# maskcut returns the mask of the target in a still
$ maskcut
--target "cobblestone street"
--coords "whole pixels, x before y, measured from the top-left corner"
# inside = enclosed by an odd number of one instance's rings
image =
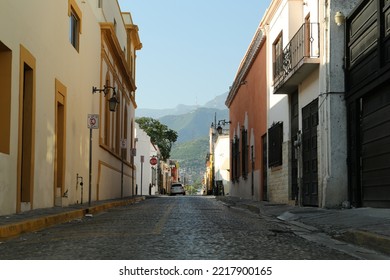
[[[16,238],[0,242],[0,259],[88,259],[92,260],[105,259],[138,259],[142,260],[161,259],[171,260],[176,259],[272,259],[276,260],[297,259],[349,259],[353,257],[303,239],[288,230],[277,220],[271,220],[249,212],[225,207],[222,203],[211,197],[189,196],[178,196],[176,197],[160,197],[146,200],[142,202],[124,207],[114,208],[96,215],[49,228],[38,232],[24,234]]]

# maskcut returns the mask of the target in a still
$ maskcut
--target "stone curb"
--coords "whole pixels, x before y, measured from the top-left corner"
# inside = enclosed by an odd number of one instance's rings
[[[33,218],[22,221],[0,226],[0,239],[5,239],[17,236],[23,233],[31,232],[39,230],[58,224],[67,222],[84,217],[87,214],[92,214],[101,212],[106,210],[112,208],[123,206],[145,200],[145,197],[138,197],[129,199],[114,201],[93,206],[78,210],[74,210],[66,211],[62,213],[44,216],[37,218]]]
[[[370,249],[389,255],[390,255],[390,239],[389,237],[374,233],[361,230],[350,230],[338,235],[332,237],[345,242],[350,243]]]

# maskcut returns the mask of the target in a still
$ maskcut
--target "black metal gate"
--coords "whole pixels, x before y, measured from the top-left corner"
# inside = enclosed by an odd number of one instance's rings
[[[383,88],[378,92],[369,94],[361,98],[361,123],[360,127],[361,151],[361,181],[363,206],[390,207],[390,93],[389,88]]]
[[[264,134],[262,137],[262,146],[263,150],[262,159],[262,172],[263,174],[262,179],[263,177],[262,184],[262,200],[268,201],[268,197],[267,174],[268,169],[267,160],[267,138],[267,134]]]
[[[302,148],[303,152],[302,156],[303,166],[303,171],[302,201],[303,205],[308,206],[318,206],[318,164],[317,157],[318,159],[317,148],[317,137],[318,115],[318,98],[302,109],[302,129],[303,127],[302,136]]]
[[[370,207],[390,207],[390,38],[389,34],[390,0],[366,0],[359,3],[349,15],[346,21],[346,32],[346,97],[348,113],[348,168],[349,198],[353,206],[359,207],[363,206]]]
[[[291,94],[290,101],[290,120],[291,120],[290,124],[291,130],[290,128],[291,133],[290,137],[291,137],[291,189],[291,194],[290,198],[294,200],[298,199],[298,156],[296,153],[296,149],[293,143],[298,140],[299,122],[299,115],[298,92],[296,91]]]

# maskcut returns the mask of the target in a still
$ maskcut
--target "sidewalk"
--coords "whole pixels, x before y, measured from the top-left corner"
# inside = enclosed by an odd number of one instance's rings
[[[92,215],[106,210],[110,208],[123,206],[126,205],[136,203],[145,199],[145,196],[137,196],[114,200],[109,200],[92,202],[90,207],[88,203],[72,205],[65,207],[57,207],[38,209],[11,215],[0,216],[0,240],[11,238],[23,233],[36,231],[53,225],[62,223],[81,218],[87,215]]]
[[[366,248],[380,253],[390,257],[390,209],[372,208],[331,209],[327,209],[312,207],[301,207],[282,204],[275,204],[264,201],[260,202],[228,196],[219,196],[215,198],[219,200],[229,207],[234,207],[243,208],[267,217],[276,218],[290,225],[303,228],[313,233],[324,233],[334,239]]]

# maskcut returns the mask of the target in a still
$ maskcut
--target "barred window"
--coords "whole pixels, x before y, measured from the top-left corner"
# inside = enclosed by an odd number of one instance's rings
[[[242,175],[244,179],[246,179],[248,178],[249,166],[249,159],[248,155],[249,151],[248,142],[248,136],[247,129],[245,129],[243,128],[241,132],[242,146],[241,145],[242,159]]]
[[[231,178],[233,182],[237,182],[239,181],[240,171],[240,157],[239,144],[239,140],[236,135],[233,141],[232,139],[231,145],[232,149],[231,154],[232,154],[231,159]]]
[[[283,122],[277,122],[279,123],[275,123],[269,128],[268,132],[269,138],[269,148],[268,152],[269,164],[268,162],[269,167],[273,167],[282,165],[282,154],[283,132]]]

